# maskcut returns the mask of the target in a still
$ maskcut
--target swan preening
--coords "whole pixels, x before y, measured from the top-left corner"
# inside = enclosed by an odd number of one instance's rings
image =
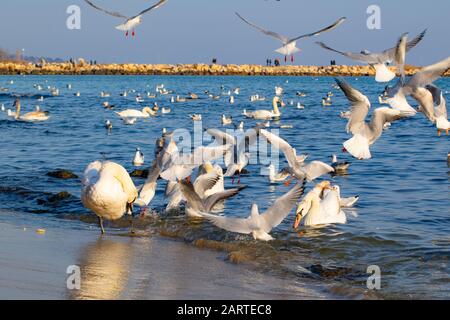
[[[244,18],[236,12],[235,14],[243,21],[254,28],[266,35],[273,37],[281,42],[283,46],[275,51],[285,56],[285,62],[287,61],[287,57],[290,56],[291,58],[291,62],[294,62],[294,54],[301,50],[295,46],[298,40],[319,35],[322,33],[333,30],[345,21],[347,18],[343,17],[338,20],[331,25],[324,28],[318,31],[311,33],[306,34],[292,38],[289,38],[285,36],[272,31],[269,31],[250,22]]]
[[[120,165],[116,163],[108,161],[95,161],[88,165],[84,172],[84,176],[82,182],[81,200],[84,206],[92,211],[98,216],[101,232],[105,233],[103,225],[103,220],[118,220],[125,214],[132,216],[133,204],[138,195],[137,190],[131,178],[126,170]]]
[[[342,211],[340,200],[340,191],[339,187],[330,185],[332,184],[328,181],[323,181],[315,186],[303,199],[296,209],[296,218],[294,224],[294,228],[298,228],[299,225],[309,226],[331,224],[339,223],[343,224],[347,222],[347,218],[346,213]]]
[[[89,0],[85,0],[85,2],[94,8],[115,17],[122,18],[126,20],[123,24],[116,26],[116,29],[126,32],[126,36],[128,36],[130,31],[131,31],[132,36],[135,36],[135,28],[142,23],[142,16],[146,13],[150,12],[152,10],[156,9],[165,3],[168,0],[161,0],[154,5],[142,11],[136,15],[131,17],[125,15],[118,12],[108,10],[101,8],[93,3],[93,2]]]
[[[24,113],[26,114],[21,115],[21,104],[20,99],[16,99],[14,103],[14,106],[16,109],[15,113],[10,112],[9,114],[10,116],[14,116],[15,119],[20,121],[33,122],[45,121],[49,119],[50,118],[49,113],[48,111],[40,111],[40,108],[36,108],[36,110],[32,112]]]

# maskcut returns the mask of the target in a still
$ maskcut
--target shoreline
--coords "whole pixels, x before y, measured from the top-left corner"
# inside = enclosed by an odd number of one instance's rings
[[[214,64],[212,65],[204,64],[104,64],[90,65],[81,60],[76,63],[50,63],[40,66],[30,63],[0,62],[0,75],[176,75],[199,76],[272,76],[353,76],[357,77],[374,76],[375,72],[374,68],[370,66],[347,65],[325,66],[286,66],[270,67],[258,65],[240,65],[232,64],[224,65]],[[414,74],[421,67],[411,66],[407,66],[405,69],[407,76]],[[450,77],[450,69],[443,76]],[[390,67],[395,73],[396,67]]]
[[[128,236],[124,230],[108,230],[108,234],[101,236],[96,226],[69,220],[56,219],[51,217],[31,216],[26,219],[22,214],[0,210],[0,241],[4,244],[0,249],[0,299],[91,300],[182,299],[186,300],[213,299],[325,299],[327,295],[301,284],[293,286],[291,282],[268,274],[258,272],[258,277],[252,277],[256,270],[245,264],[231,263],[224,258],[223,252],[202,248],[161,236],[151,236],[145,233],[137,236]],[[76,266],[80,267],[81,283],[80,290],[67,289],[68,266]],[[43,230],[41,234],[36,231]]]

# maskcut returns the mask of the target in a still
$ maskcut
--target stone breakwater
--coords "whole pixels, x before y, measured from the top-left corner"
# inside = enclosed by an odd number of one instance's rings
[[[369,66],[348,66],[344,65],[334,66],[289,66],[269,67],[258,65],[240,65],[230,64],[226,65],[190,64],[178,64],[174,65],[164,64],[99,64],[95,65],[66,63],[50,63],[43,66],[38,66],[34,64],[20,63],[10,63],[0,63],[0,74],[3,75],[202,75],[224,76],[226,75],[249,76],[357,76],[373,76],[375,73],[373,68]],[[421,68],[408,65],[406,72],[409,76]],[[450,70],[446,72],[445,76],[450,76]]]

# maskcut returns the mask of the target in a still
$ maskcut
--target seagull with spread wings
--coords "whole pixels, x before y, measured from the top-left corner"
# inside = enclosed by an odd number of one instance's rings
[[[218,227],[228,231],[244,234],[252,234],[253,238],[256,240],[270,241],[275,239],[268,233],[274,228],[283,222],[283,221],[289,214],[303,194],[305,187],[305,182],[304,180],[293,187],[289,192],[277,199],[273,205],[262,214],[260,214],[257,204],[253,204],[251,208],[251,215],[247,218],[234,218],[222,216],[219,216],[207,213],[200,213],[202,216],[210,221]]]
[[[168,0],[161,0],[154,5],[142,11],[135,16],[129,17],[121,13],[108,10],[102,8],[98,6],[89,0],[85,0],[85,2],[94,8],[112,16],[125,19],[125,21],[123,24],[116,26],[116,29],[123,31],[126,31],[126,36],[128,36],[130,31],[132,31],[132,36],[135,36],[135,28],[142,23],[142,16],[146,13],[150,11],[158,8]]]
[[[371,157],[369,146],[375,143],[381,135],[383,131],[383,126],[388,122],[390,123],[406,116],[405,112],[387,107],[382,107],[375,109],[370,122],[368,124],[365,120],[369,112],[371,104],[368,98],[349,84],[342,78],[336,78],[335,80],[351,104],[351,115],[347,125],[347,132],[352,133],[354,137],[344,142],[344,150],[349,152],[354,157],[360,160],[372,158]]]
[[[399,68],[401,73],[403,72],[404,56],[404,52],[411,50],[413,48],[424,38],[427,30],[423,30],[420,34],[410,41],[406,42],[406,46],[403,52],[399,52],[399,48],[402,48],[401,44],[406,41],[406,34],[403,34],[398,41],[396,46],[378,53],[372,53],[366,50],[361,51],[360,53],[346,52],[339,51],[328,46],[322,42],[315,42],[323,48],[340,54],[350,59],[357,61],[366,63],[374,67],[376,71],[375,81],[380,82],[389,82],[395,77],[395,73],[387,68],[386,63],[391,63],[395,62]]]
[[[273,37],[282,42],[283,46],[275,51],[285,56],[285,63],[287,60],[287,56],[291,55],[291,62],[295,61],[294,60],[294,54],[300,51],[300,49],[296,47],[296,42],[301,39],[316,36],[322,33],[333,30],[345,21],[346,19],[344,16],[331,25],[324,28],[318,31],[311,33],[292,38],[289,38],[283,35],[279,34],[275,32],[269,31],[250,22],[244,18],[238,13],[234,13],[243,21],[254,28],[266,35]]]

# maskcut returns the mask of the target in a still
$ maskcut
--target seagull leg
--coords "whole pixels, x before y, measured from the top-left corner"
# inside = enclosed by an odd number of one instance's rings
[[[291,55],[291,63],[295,62],[294,61],[294,55]]]
[[[442,135],[441,134],[441,133],[440,129],[437,130],[438,136]]]
[[[446,129],[446,135],[448,136],[449,135],[449,131],[450,129]]]
[[[99,216],[98,219],[99,217],[98,221],[99,219],[99,224],[101,231],[101,233],[102,235],[106,233],[105,232],[103,225],[103,221],[102,217]]]
[[[132,33],[132,37],[136,36],[135,35],[135,30],[133,30]]]
[[[284,184],[286,187],[290,185],[292,181],[292,176],[291,178],[287,180]]]
[[[125,36],[128,37],[129,31],[126,31],[126,32]]]
[[[233,173],[232,179],[232,183],[233,185],[235,180],[235,176]]]
[[[240,185],[241,177],[241,173],[239,172],[238,176],[238,180],[237,184]]]
[[[287,61],[287,56],[285,54],[284,60],[286,64]]]
[[[348,152],[344,146],[342,149],[342,152],[346,153],[347,152]]]

